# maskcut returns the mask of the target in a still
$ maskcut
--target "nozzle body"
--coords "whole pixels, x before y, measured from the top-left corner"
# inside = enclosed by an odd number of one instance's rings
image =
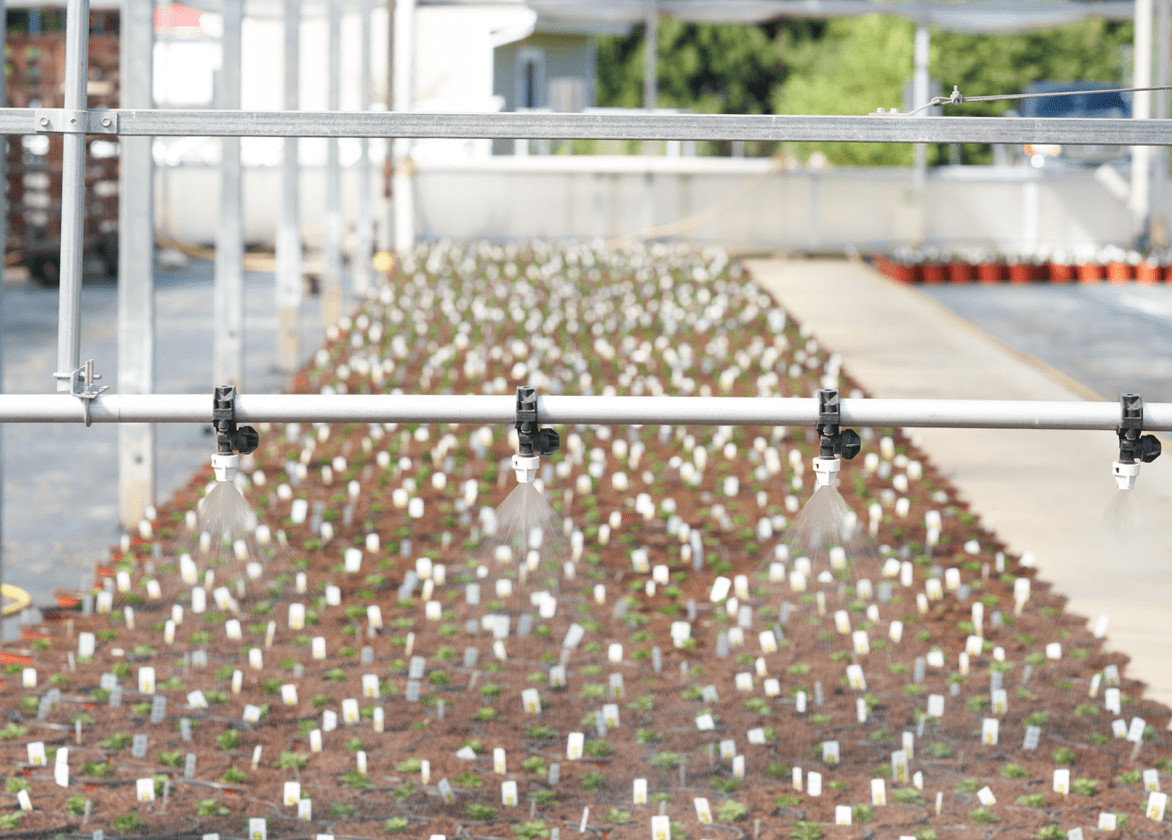
[[[817,457],[813,459],[813,468],[816,478],[816,489],[825,486],[833,487],[837,486],[838,474],[841,469],[841,459],[837,457],[825,458]]]
[[[1127,463],[1120,461],[1115,461],[1112,465],[1112,472],[1119,490],[1132,490],[1135,488],[1136,480],[1140,472],[1140,462]]]
[[[217,452],[212,455],[211,460],[217,481],[233,481],[235,477],[239,461],[239,455],[234,453],[226,454]]]
[[[540,457],[536,455],[528,455],[514,454],[512,458],[512,464],[518,483],[533,483],[540,463]]]

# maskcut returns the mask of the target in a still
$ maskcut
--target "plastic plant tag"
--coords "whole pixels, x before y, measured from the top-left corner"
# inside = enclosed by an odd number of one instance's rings
[[[622,699],[624,695],[624,682],[622,674],[610,674],[608,680],[608,697],[615,699]]]
[[[807,774],[807,792],[812,796],[821,796],[822,790],[822,774],[812,771]]]
[[[28,812],[33,810],[30,796],[27,789],[23,789],[18,792],[18,802],[21,811]],[[151,792],[153,799],[153,784],[152,782]],[[149,779],[145,781],[151,782]]]
[[[602,714],[606,726],[610,728],[617,728],[620,724],[619,708],[618,704],[604,704],[602,708]]]
[[[155,684],[155,669],[150,666],[143,666],[138,669],[138,689],[140,693],[147,694],[154,694]]]
[[[944,714],[945,703],[945,699],[943,695],[935,694],[930,694],[928,698],[927,713],[930,717],[942,718]]]
[[[35,688],[37,684],[37,672],[35,668],[27,667],[22,669],[22,688]]]
[[[559,665],[550,667],[549,679],[551,687],[558,688],[564,688],[566,685],[566,670],[564,666]]]
[[[1138,744],[1142,741],[1144,731],[1146,727],[1146,723],[1144,719],[1137,717],[1133,717],[1128,728],[1126,740]]]
[[[871,779],[871,804],[874,806],[885,806],[887,803],[885,780],[881,778]]]
[[[1145,791],[1160,791],[1159,780],[1159,774],[1157,769],[1145,769],[1142,774],[1142,782]]]
[[[912,778],[913,787],[919,791],[923,791],[924,785],[923,775],[922,771],[917,771]]]
[[[143,802],[153,802],[155,798],[154,780],[151,778],[143,778],[136,780],[136,801]]]
[[[1114,812],[1101,811],[1099,815],[1097,828],[1102,831],[1114,831],[1117,827],[1117,818]]]
[[[297,812],[297,819],[305,821],[310,821],[312,818],[312,800],[308,799],[299,799],[296,804]]]
[[[846,672],[847,679],[849,684],[852,689],[862,691],[866,691],[866,683],[861,665],[853,664],[847,667]]]
[[[738,647],[743,646],[745,642],[743,630],[741,627],[732,627],[727,632],[728,641],[731,646]]]
[[[437,786],[440,794],[445,803],[451,804],[456,799],[450,782],[445,778],[440,780]]]
[[[1025,750],[1037,750],[1040,739],[1041,731],[1041,726],[1027,726],[1022,749]]]
[[[578,760],[582,758],[584,746],[584,734],[580,732],[575,732],[568,735],[566,756],[568,760]]]
[[[777,651],[777,640],[775,635],[772,630],[760,631],[758,635],[760,648],[763,653],[769,654]]]
[[[1008,695],[1006,689],[999,689],[991,691],[991,707],[994,714],[1003,715],[1008,712]]]
[[[930,578],[925,581],[925,595],[930,600],[941,600],[943,597],[943,590],[939,578]]]
[[[850,826],[852,823],[852,815],[851,806],[847,805],[837,805],[835,808],[835,825]]]
[[[983,745],[997,745],[998,741],[999,727],[999,721],[995,718],[983,718],[981,737]]]
[[[572,623],[568,629],[563,642],[563,647],[567,649],[576,649],[582,640],[585,634],[585,629],[580,625],[576,623]]]
[[[1103,668],[1103,682],[1109,687],[1119,687],[1120,683],[1120,676],[1117,664],[1109,664]]]
[[[248,840],[267,840],[267,822],[265,818],[249,818],[248,823]]]
[[[806,575],[801,572],[795,570],[790,573],[789,577],[790,587],[793,592],[798,593],[804,593],[807,587],[807,580]]]
[[[840,743],[836,740],[822,741],[822,757],[825,763],[829,765],[834,765],[839,763],[840,757]]]
[[[980,636],[974,635],[969,635],[966,640],[965,651],[969,656],[980,656],[983,648],[983,640]]]
[[[95,645],[96,638],[94,633],[86,632],[81,632],[78,636],[78,656],[86,658],[94,657]]]
[[[67,764],[58,761],[54,766],[54,781],[57,786],[65,788],[69,787],[69,772]],[[61,751],[59,750],[59,756]]]
[[[990,787],[986,786],[977,791],[977,795],[978,799],[982,805],[987,806],[992,805],[996,803],[996,799]]]
[[[1156,822],[1163,822],[1164,816],[1167,803],[1167,794],[1160,792],[1151,792],[1145,808],[1145,813],[1148,818]]]
[[[290,807],[295,806],[300,801],[301,793],[301,787],[300,782],[294,781],[285,781],[283,788],[283,801],[285,805]]]
[[[779,696],[781,692],[780,688],[780,684],[778,680],[774,678],[769,678],[764,681],[764,691],[767,697],[773,698]]]
[[[670,817],[666,815],[657,815],[651,817],[651,840],[671,840],[671,826]]]
[[[794,767],[792,770],[792,783],[794,791],[801,792],[803,789],[803,775],[801,767]]]
[[[517,781],[504,781],[501,786],[502,805],[511,807],[515,807],[518,803]]]
[[[961,577],[959,568],[952,567],[945,571],[945,584],[948,590],[953,591],[957,591],[961,585]]]
[[[724,739],[719,742],[719,757],[723,760],[731,760],[736,754],[736,750],[735,741],[731,739]]]
[[[707,712],[695,718],[697,728],[701,731],[710,731],[714,729],[715,723],[712,714]]]
[[[45,766],[46,762],[46,755],[44,742],[38,741],[29,743],[26,748],[27,752],[28,763],[35,767]]]
[[[733,756],[732,769],[734,778],[739,779],[744,779],[745,775],[745,759],[743,755]]]
[[[1093,699],[1097,696],[1102,680],[1102,676],[1099,672],[1092,676],[1089,687],[1088,693],[1088,697]]]
[[[421,783],[425,785],[430,784],[431,774],[430,760],[423,759],[425,760],[421,760],[420,773]]]
[[[261,649],[255,647],[249,649],[248,656],[249,666],[255,670],[263,670],[263,655]]]
[[[853,632],[852,636],[855,653],[860,656],[870,654],[869,640],[867,632],[863,630],[858,630]]]
[[[844,610],[839,610],[834,613],[834,617],[837,631],[841,634],[846,635],[852,632],[848,613]]]
[[[385,713],[381,707],[377,707],[373,710],[372,719],[373,731],[376,733],[383,733],[385,726]]]
[[[238,694],[241,692],[243,685],[243,673],[239,669],[233,670],[231,688],[233,694]]]
[[[140,733],[133,736],[132,741],[132,757],[137,758],[141,758],[145,757],[148,742],[147,735]]]
[[[766,743],[766,738],[764,728],[758,727],[747,731],[746,735],[749,743],[755,745],[762,745]]]
[[[906,755],[907,759],[911,760],[915,758],[915,735],[911,732],[906,731],[902,733],[901,740],[902,748]]]
[[[320,729],[315,729],[310,731],[309,735],[310,749],[312,753],[320,753],[322,750],[322,733]]]
[[[1046,659],[1059,660],[1062,658],[1062,650],[1061,643],[1057,642],[1051,642],[1046,645]]]
[[[1066,768],[1063,768],[1054,770],[1053,783],[1053,791],[1065,795],[1069,793],[1070,789],[1070,770]]]
[[[891,622],[889,626],[889,630],[888,634],[891,641],[897,644],[901,643],[904,624],[902,621],[897,620]]]
[[[799,690],[796,695],[795,700],[795,710],[797,714],[805,714],[807,705],[807,695],[805,691]]]
[[[891,757],[892,775],[893,781],[898,783],[907,784],[909,777],[909,756],[905,750],[897,750],[892,753]]]
[[[938,650],[929,650],[925,657],[925,662],[928,667],[939,668],[943,668],[945,663],[943,651]]]
[[[740,672],[735,675],[735,686],[738,691],[749,692],[753,691],[753,678],[751,673],[747,672]]]
[[[243,711],[243,720],[247,723],[257,723],[260,721],[261,713],[260,707],[250,704],[246,704]]]
[[[1126,720],[1121,719],[1112,720],[1112,730],[1114,738],[1124,739],[1127,735],[1128,729]]]
[[[506,751],[502,748],[494,748],[493,753],[493,771],[499,775],[506,775]]]
[[[712,813],[707,798],[697,796],[694,800],[694,806],[697,816],[698,821],[703,825],[709,825],[713,822]]]
[[[608,648],[608,661],[615,663],[622,663],[623,647],[621,643],[611,643]]]
[[[1119,689],[1115,687],[1108,687],[1104,693],[1104,705],[1107,711],[1117,714],[1121,714],[1121,694]]]
[[[243,636],[240,622],[236,619],[230,619],[225,622],[225,629],[226,635],[229,640],[237,641],[242,640]]]
[[[288,613],[288,626],[290,629],[299,630],[303,629],[305,625],[305,608],[304,604],[298,603],[289,604]]]
[[[321,730],[324,732],[329,732],[335,730],[337,727],[337,713],[331,710],[324,710],[322,714],[322,719]]]

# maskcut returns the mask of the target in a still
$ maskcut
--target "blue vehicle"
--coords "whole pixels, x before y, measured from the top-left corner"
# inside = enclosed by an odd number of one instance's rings
[[[1070,91],[1090,91],[1080,94],[1032,98],[1021,100],[1020,115],[1025,118],[1108,118],[1123,119],[1132,117],[1132,94],[1120,92],[1093,93],[1124,87],[1121,83],[1066,81],[1031,82],[1025,93],[1052,93]],[[1105,163],[1122,163],[1129,159],[1130,151],[1128,146],[1094,145],[1027,144],[1024,148],[1026,159],[1033,167],[1096,167]]]

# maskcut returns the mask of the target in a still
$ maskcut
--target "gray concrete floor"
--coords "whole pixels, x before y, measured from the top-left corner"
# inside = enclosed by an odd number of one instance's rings
[[[1172,402],[1172,286],[1112,286],[1101,284],[1092,286],[1065,285],[1061,286],[1042,285],[1018,287],[969,285],[921,287],[921,291],[962,318],[1023,353],[1033,356],[1109,400],[1128,390],[1154,402]]]
[[[35,603],[50,603],[53,587],[73,587],[90,578],[93,566],[119,540],[117,430],[114,425],[16,424],[3,427],[4,471],[3,525],[4,579],[29,591]],[[196,260],[181,269],[156,272],[156,393],[212,393],[212,266]],[[45,393],[55,390],[57,293],[9,275],[5,283],[3,303],[4,385],[8,393]],[[272,274],[246,273],[245,392],[282,392],[288,378],[276,370],[276,322]],[[116,283],[89,279],[83,287],[82,359],[94,358],[103,383],[117,391]],[[184,424],[162,424],[157,427],[157,499],[168,499],[212,453],[211,428]],[[302,318],[302,357],[307,360],[322,342],[319,298],[306,298]],[[9,636],[15,631],[14,622],[6,622]]]
[[[1143,301],[1154,312],[1164,291],[1122,287],[1058,290],[1010,287],[924,290],[891,283],[863,264],[843,261],[760,260],[749,262],[750,272],[823,342],[843,354],[845,369],[875,397],[899,398],[1057,400],[1097,399],[1091,388],[1108,392],[1133,388],[1156,356],[1164,364],[1159,322],[1145,322],[1125,301]],[[1172,460],[1167,456],[1143,468],[1135,493],[1127,498],[1144,516],[1145,526],[1120,535],[1108,527],[1107,511],[1120,500],[1109,470],[1118,450],[1113,432],[1081,431],[921,429],[916,433],[924,450],[988,526],[1015,552],[1033,551],[1041,576],[1069,599],[1069,610],[1093,620],[1102,613],[1109,617],[1108,643],[1131,657],[1128,673],[1148,683],[1151,696],[1172,703],[1172,612],[1168,608],[1172,595]],[[936,301],[947,294],[958,311],[995,326],[1005,340],[987,334]],[[1112,339],[1135,331],[1137,322],[1145,327],[1145,353]],[[1166,400],[1168,382],[1154,377],[1150,394]],[[1066,373],[1014,348],[1014,344],[1060,364]]]

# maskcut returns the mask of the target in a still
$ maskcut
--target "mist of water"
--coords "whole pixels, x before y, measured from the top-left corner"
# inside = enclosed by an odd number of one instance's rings
[[[218,481],[200,502],[198,511],[200,530],[209,533],[215,542],[230,542],[247,537],[256,528],[256,517],[247,501],[232,481]]]
[[[854,541],[856,528],[851,526],[857,522],[857,517],[834,486],[820,486],[790,524],[786,540],[793,548],[812,557],[827,552],[831,547],[840,546]]]
[[[1099,520],[1097,530],[1101,538],[1118,543],[1136,543],[1144,536],[1144,512],[1142,502],[1137,496],[1135,490],[1121,490],[1116,492]]]
[[[548,590],[551,577],[556,580],[562,565],[570,556],[561,518],[532,483],[519,483],[495,511],[494,527],[486,530],[485,536],[472,554],[476,561],[487,568],[492,579],[503,576],[515,577],[520,584],[529,581],[539,588]]]

